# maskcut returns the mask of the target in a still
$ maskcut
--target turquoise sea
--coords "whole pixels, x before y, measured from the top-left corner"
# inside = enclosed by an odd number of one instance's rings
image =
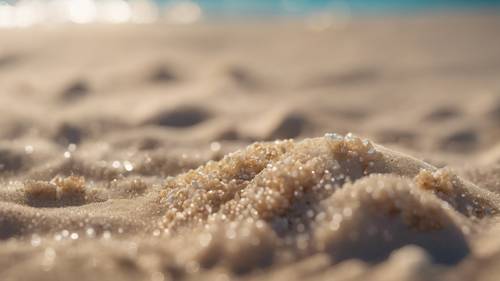
[[[282,17],[295,17],[325,15],[346,15],[350,16],[408,14],[432,11],[458,11],[463,10],[500,11],[500,0],[0,0],[0,28],[8,28],[25,27],[42,24],[49,24],[72,23],[78,24],[97,23],[149,23],[162,20],[166,22],[178,24],[189,24],[205,20],[271,19]]]
[[[230,16],[291,15],[301,15],[321,11],[340,9],[348,9],[351,13],[358,14],[367,14],[406,13],[419,12],[433,10],[452,10],[475,9],[495,9],[500,8],[500,0],[193,0],[193,2],[199,5],[206,14],[213,15]],[[178,3],[178,0],[155,0],[161,6]]]

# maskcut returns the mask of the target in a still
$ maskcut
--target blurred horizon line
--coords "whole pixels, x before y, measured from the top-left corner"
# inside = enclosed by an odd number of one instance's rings
[[[175,24],[190,24],[202,21],[224,19],[235,20],[235,19],[303,17],[316,22],[320,25],[326,25],[332,21],[344,20],[352,16],[398,14],[412,14],[417,12],[481,9],[500,9],[500,0],[478,0],[474,1],[462,0],[384,0],[380,1],[360,0],[261,0],[245,1],[175,0],[27,0],[0,0],[0,28],[8,28],[27,27],[36,25],[70,23],[77,24],[100,23],[135,23],[140,24],[160,21]]]

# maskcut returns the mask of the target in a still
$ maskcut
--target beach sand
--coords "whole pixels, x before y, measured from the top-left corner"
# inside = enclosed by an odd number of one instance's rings
[[[471,12],[382,18],[370,17],[340,22],[325,28],[300,21],[216,23],[176,26],[164,24],[61,26],[0,30],[0,280],[6,280],[444,280],[498,280],[500,260],[500,14]]]

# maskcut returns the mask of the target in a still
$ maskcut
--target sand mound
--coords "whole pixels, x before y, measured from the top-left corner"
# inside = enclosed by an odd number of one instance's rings
[[[241,219],[245,217],[251,217],[255,219],[267,219],[284,214],[301,202],[309,200],[312,195],[319,196],[316,200],[324,199],[343,186],[346,181],[351,182],[373,173],[387,173],[413,178],[420,189],[431,191],[439,198],[450,204],[458,211],[468,216],[481,217],[494,211],[494,204],[485,192],[471,184],[464,182],[456,176],[445,170],[438,170],[428,164],[374,145],[369,141],[349,134],[344,137],[336,134],[327,134],[324,138],[310,139],[296,143],[292,141],[277,141],[273,143],[257,143],[244,150],[228,155],[218,162],[212,162],[168,181],[166,190],[162,192],[162,202],[169,207],[163,223],[170,230],[179,225],[208,220],[210,216],[220,217],[226,220]]]
[[[330,265],[355,258],[370,263],[384,261],[395,250],[408,245],[417,245],[426,251],[431,260],[438,263],[455,264],[471,253],[468,237],[472,232],[476,221],[497,213],[499,204],[497,196],[461,179],[450,171],[436,168],[426,163],[390,150],[353,135],[328,134],[323,137],[297,141],[287,140],[254,144],[175,177],[169,177],[164,185],[152,190],[138,179],[109,184],[107,193],[91,188],[84,178],[76,176],[58,177],[50,181],[28,181],[24,183],[22,199],[16,207],[9,203],[0,203],[0,238],[11,238],[11,243],[22,245],[24,236],[36,247],[23,255],[52,255],[65,261],[63,266],[54,260],[47,265],[46,256],[28,258],[41,265],[30,270],[49,269],[50,274],[79,266],[77,260],[89,256],[99,259],[110,259],[138,275],[159,274],[172,277],[223,272],[228,276],[246,274],[273,266],[283,268],[314,256],[326,256]],[[136,233],[133,246],[147,249],[129,256],[117,250],[109,250],[107,240],[119,245],[128,241],[120,239]],[[155,269],[137,262],[150,255],[160,262]],[[60,252],[65,243],[72,243],[77,255]],[[112,196],[117,188],[134,196]],[[122,204],[111,198],[124,198]],[[104,273],[109,270],[93,265]],[[161,247],[151,247],[159,243]]]
[[[439,170],[425,163],[374,145],[370,142],[349,134],[344,137],[336,134],[328,134],[322,138],[305,140],[301,142],[279,141],[272,143],[257,143],[241,151],[228,155],[218,162],[211,162],[197,169],[169,180],[161,196],[162,203],[168,207],[160,225],[171,235],[178,227],[197,226],[212,228],[213,224],[230,226],[226,233],[230,240],[240,237],[239,233],[243,227],[248,237],[259,237],[264,224],[269,226],[281,242],[291,240],[302,253],[294,256],[300,256],[310,252],[325,251],[335,260],[358,258],[370,261],[380,260],[388,256],[393,250],[408,244],[417,244],[428,250],[437,262],[453,263],[468,255],[469,249],[464,235],[470,231],[471,220],[495,213],[497,209],[497,198],[445,170]],[[241,221],[252,226],[243,226]],[[274,247],[280,248],[276,242]]]

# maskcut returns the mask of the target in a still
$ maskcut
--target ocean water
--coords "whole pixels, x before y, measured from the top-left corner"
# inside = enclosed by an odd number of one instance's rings
[[[404,13],[420,12],[431,10],[452,10],[473,9],[496,8],[500,7],[500,0],[197,0],[193,2],[199,5],[201,9],[210,15],[225,16],[275,16],[298,15],[305,15],[310,13],[323,12],[330,10],[334,11],[339,9],[348,10],[353,14]],[[167,5],[180,1],[156,0],[159,5]]]
[[[207,20],[222,19],[272,18],[281,17],[309,17],[320,16],[320,22],[331,21],[331,17],[340,15],[344,17],[361,16],[368,14],[401,14],[441,10],[483,9],[495,9],[500,11],[500,0],[0,0],[0,28],[11,28],[26,27],[34,25],[104,23],[146,23],[162,21],[174,24],[189,24]]]

